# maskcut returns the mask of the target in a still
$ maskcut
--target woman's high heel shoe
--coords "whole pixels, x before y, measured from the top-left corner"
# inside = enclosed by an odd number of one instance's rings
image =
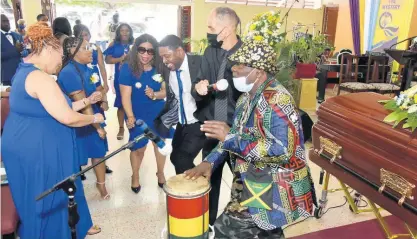
[[[141,185],[137,186],[139,187],[132,187],[131,185],[131,189],[134,193],[138,194],[139,193],[141,189]],[[133,175],[132,178],[133,180]]]
[[[104,182],[96,182],[97,186],[96,184],[98,190],[99,190],[100,196],[101,194],[101,190],[99,188],[99,185],[103,185],[106,183]],[[108,200],[110,199],[110,195],[108,192],[105,196],[101,196],[102,199],[104,200]]]
[[[165,183],[166,182],[161,183],[161,181],[160,183],[158,179],[158,186],[161,188],[163,188],[163,186]],[[158,174],[159,174],[157,171],[156,175],[158,178]]]

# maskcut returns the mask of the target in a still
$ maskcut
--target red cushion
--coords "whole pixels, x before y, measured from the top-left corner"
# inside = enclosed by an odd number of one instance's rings
[[[2,98],[1,101],[1,127],[0,129],[3,129],[4,124],[6,119],[8,115],[10,110],[9,105],[9,99],[7,98]]]
[[[11,194],[9,187],[9,186],[5,185],[1,187],[1,235],[14,233],[16,230],[19,219]]]

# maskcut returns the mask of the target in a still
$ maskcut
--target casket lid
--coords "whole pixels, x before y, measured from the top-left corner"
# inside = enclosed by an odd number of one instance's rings
[[[369,92],[362,92],[343,95],[331,98],[322,103],[317,111],[318,119],[318,123],[322,123],[327,125],[331,128],[341,132],[344,134],[357,137],[360,141],[388,151],[393,151],[399,153],[406,153],[404,150],[410,147],[410,142],[412,148],[417,148],[417,141],[414,133],[407,129],[403,129],[401,124],[394,128],[393,125],[383,122],[384,118],[391,112],[385,109],[378,101],[390,99],[390,97],[375,93]]]

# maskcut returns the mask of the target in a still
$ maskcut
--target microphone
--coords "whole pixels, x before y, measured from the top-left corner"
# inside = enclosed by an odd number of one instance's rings
[[[417,37],[417,36],[413,36],[413,37],[408,38],[396,43],[392,45],[391,45],[389,49],[392,49],[392,47],[402,43],[406,41],[411,40]]]
[[[172,151],[172,145],[170,144],[165,144],[161,137],[160,137],[152,131],[144,121],[139,119],[139,120],[136,121],[136,125],[143,130],[145,137],[152,141],[153,142],[157,145],[160,153],[165,156],[169,155]]]
[[[207,87],[208,91],[225,91],[228,87],[229,85],[227,80],[226,79],[222,79],[218,81],[214,84],[212,84]]]

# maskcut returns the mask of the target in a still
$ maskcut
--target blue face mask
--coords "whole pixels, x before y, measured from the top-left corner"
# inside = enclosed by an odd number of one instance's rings
[[[20,25],[18,26],[20,30],[21,30],[25,29],[26,25]]]

